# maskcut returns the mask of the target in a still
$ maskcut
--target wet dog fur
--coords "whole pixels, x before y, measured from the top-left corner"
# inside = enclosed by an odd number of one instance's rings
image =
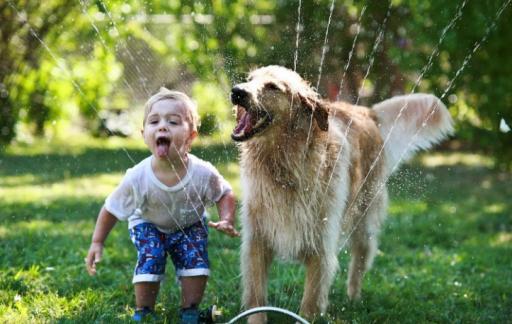
[[[419,149],[426,149],[441,140],[452,131],[452,120],[444,104],[433,95],[419,94],[395,97],[368,108],[341,102],[329,102],[320,98],[317,92],[295,72],[280,66],[268,66],[251,71],[246,82],[237,85],[232,89],[231,98],[237,113],[237,125],[231,137],[239,143],[242,187],[242,239],[241,262],[243,294],[243,305],[247,308],[267,305],[268,270],[273,259],[297,260],[305,264],[306,274],[303,296],[300,309],[301,314],[310,319],[325,312],[328,304],[328,294],[339,265],[337,257],[341,249],[348,248],[352,257],[348,268],[347,293],[350,299],[360,299],[363,275],[370,268],[377,250],[379,231],[385,218],[388,200],[385,186],[387,178],[401,161],[410,157]],[[266,322],[265,316],[257,313],[248,320],[254,323]]]

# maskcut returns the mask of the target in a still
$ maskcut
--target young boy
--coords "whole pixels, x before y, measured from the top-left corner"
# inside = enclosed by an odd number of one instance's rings
[[[118,220],[127,220],[131,239],[138,251],[138,259],[134,272],[133,280],[136,300],[136,309],[133,319],[138,321],[148,314],[154,315],[153,312],[161,280],[163,281],[167,254],[171,257],[181,284],[181,308],[180,315],[182,323],[196,323],[199,315],[197,308],[202,299],[209,273],[209,264],[207,250],[207,228],[205,224],[205,207],[215,203],[220,217],[220,222],[208,222],[208,225],[231,236],[240,236],[235,227],[235,200],[230,186],[211,164],[200,159],[189,153],[192,142],[197,135],[198,117],[195,105],[188,96],[183,93],[162,88],[159,92],[150,98],[145,106],[142,134],[145,142],[152,155],[127,171],[121,183],[107,198],[99,213],[86,261],[87,269],[90,275],[96,274],[96,265],[101,259],[105,239]]]

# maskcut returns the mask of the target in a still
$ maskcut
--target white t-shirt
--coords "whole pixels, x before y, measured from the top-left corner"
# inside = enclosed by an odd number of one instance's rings
[[[128,220],[128,227],[132,228],[138,224],[148,222],[155,224],[159,230],[168,233],[174,232],[202,220],[206,208],[219,201],[223,195],[232,190],[229,184],[219,173],[211,163],[202,160],[189,153],[187,174],[176,185],[169,187],[158,180],[153,171],[151,165],[152,156],[145,159],[127,171],[121,183],[107,198],[105,202],[105,209],[120,220]]]

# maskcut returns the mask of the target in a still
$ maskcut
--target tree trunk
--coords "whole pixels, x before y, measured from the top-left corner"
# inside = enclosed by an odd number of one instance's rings
[[[4,146],[10,143],[15,136],[16,135],[15,130],[16,121],[18,120],[18,112],[16,108],[12,104],[5,90],[0,92],[0,145]]]

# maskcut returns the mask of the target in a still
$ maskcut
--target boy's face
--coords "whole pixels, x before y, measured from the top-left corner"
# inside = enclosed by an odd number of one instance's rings
[[[197,136],[196,132],[192,130],[188,115],[188,111],[186,107],[182,102],[170,99],[166,99],[155,102],[149,111],[142,133],[146,144],[155,158],[176,162],[184,157],[189,149],[193,139]]]

